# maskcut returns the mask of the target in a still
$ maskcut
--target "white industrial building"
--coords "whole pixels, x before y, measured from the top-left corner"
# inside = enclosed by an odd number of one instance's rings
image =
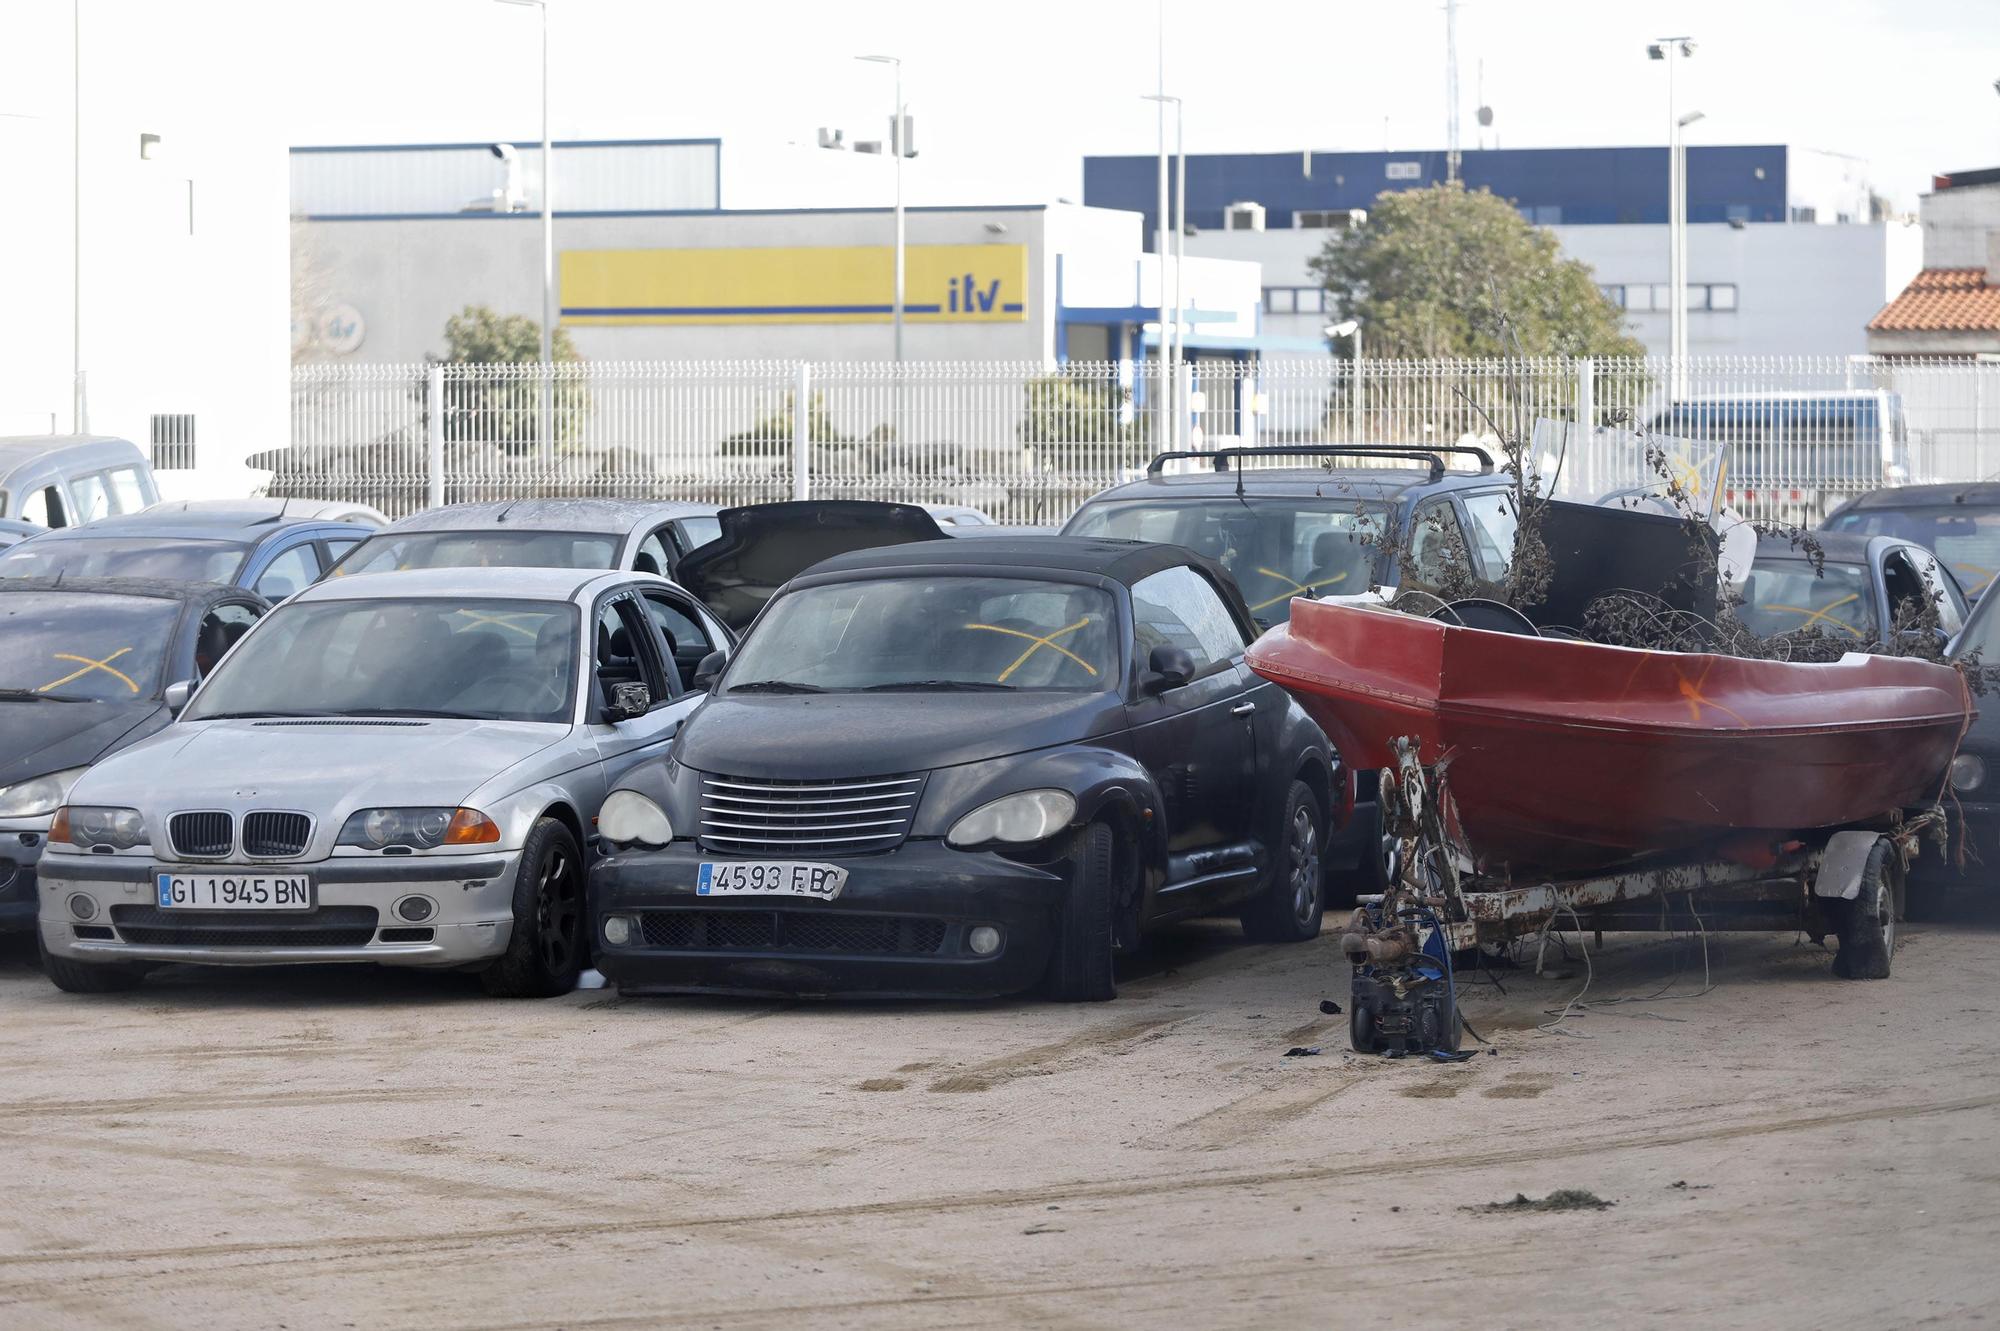
[[[288,258],[286,232],[286,156],[277,125],[247,109],[280,101],[276,66],[216,68],[209,35],[180,5],[8,5],[0,33],[0,159],[17,194],[0,213],[0,366],[0,434],[90,432],[164,444],[160,488],[168,497],[243,494],[254,481],[242,459],[287,437]]]
[[[556,143],[555,220],[560,320],[586,360],[887,360],[893,356],[894,216],[889,207],[720,209],[720,152],[713,140]],[[308,359],[407,363],[444,352],[445,320],[471,304],[540,320],[542,283],[539,152],[528,147],[463,144],[293,149],[292,190],[301,230],[299,282],[316,293],[318,337],[304,351]],[[1158,336],[1159,264],[1145,249],[1136,213],[1059,203],[907,209],[904,357],[910,360],[1039,361],[1144,359]],[[1259,326],[1260,275],[1254,264],[1191,256],[1184,266],[1191,357],[1243,357],[1276,348]]]

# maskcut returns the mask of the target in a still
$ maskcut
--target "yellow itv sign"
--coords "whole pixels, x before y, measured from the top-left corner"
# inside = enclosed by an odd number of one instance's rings
[[[894,280],[893,246],[836,247],[573,250],[560,255],[560,319],[572,325],[763,323],[885,323],[892,319]],[[1027,248],[1020,245],[918,245],[906,247],[905,318],[912,323],[1019,322],[1026,320]]]

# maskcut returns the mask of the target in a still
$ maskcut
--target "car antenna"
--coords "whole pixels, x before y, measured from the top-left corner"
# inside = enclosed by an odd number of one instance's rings
[[[504,523],[516,502],[510,502],[497,516],[495,520],[497,524]]]

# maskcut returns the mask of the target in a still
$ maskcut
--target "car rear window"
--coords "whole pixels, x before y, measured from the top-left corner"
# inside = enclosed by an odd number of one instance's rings
[[[1288,619],[1292,598],[1353,595],[1370,590],[1377,542],[1388,516],[1388,507],[1331,495],[1298,499],[1216,497],[1166,502],[1108,502],[1086,505],[1069,521],[1064,534],[1132,539],[1179,544],[1217,560],[1233,576],[1260,628]]]
[[[73,578],[119,577],[156,579],[173,582],[234,582],[248,555],[248,545],[218,540],[97,536],[43,537],[12,548],[0,555],[0,577],[50,577],[59,574]]]
[[[1839,514],[1825,524],[1826,530],[1888,536],[1909,540],[1932,550],[1951,571],[1969,597],[1979,597],[2000,568],[2000,507],[1950,506],[1878,508]]]
[[[533,567],[610,569],[614,564],[619,539],[602,533],[524,531],[381,532],[362,542],[335,566],[330,576],[402,570],[477,567]]]

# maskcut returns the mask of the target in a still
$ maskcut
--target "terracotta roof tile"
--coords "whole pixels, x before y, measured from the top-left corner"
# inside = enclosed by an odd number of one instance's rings
[[[1886,305],[1868,324],[1869,331],[1894,332],[1961,332],[2000,331],[2000,286],[1988,285],[1984,268],[1961,269],[1928,269],[1921,271],[1897,297]]]

